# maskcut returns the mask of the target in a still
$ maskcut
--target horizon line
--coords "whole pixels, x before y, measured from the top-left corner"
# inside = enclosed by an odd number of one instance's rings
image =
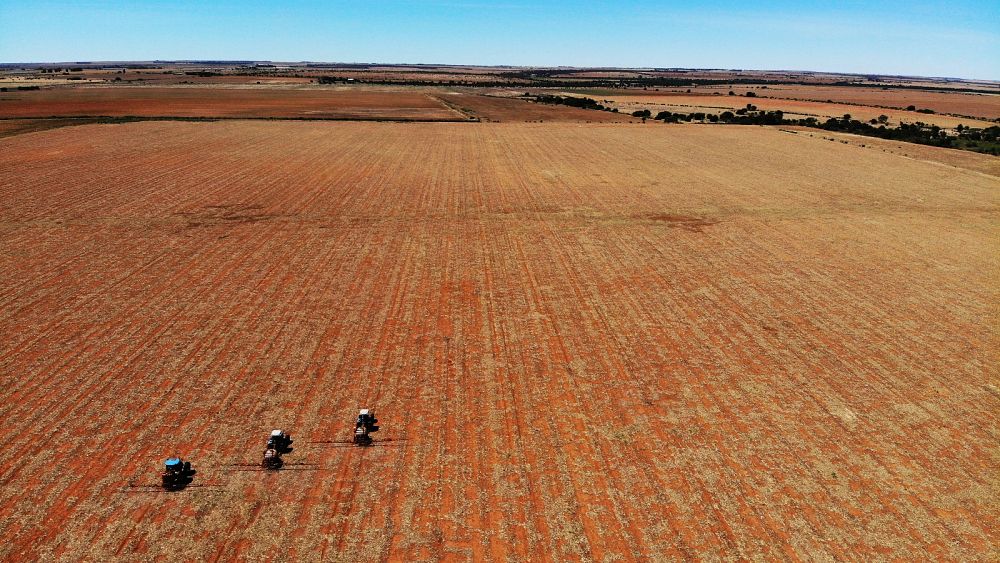
[[[227,65],[228,64],[258,64],[262,63],[275,64],[302,65],[306,64],[321,65],[378,66],[384,67],[405,66],[472,68],[552,69],[583,70],[614,70],[663,72],[704,71],[788,73],[819,74],[846,76],[889,78],[913,78],[939,80],[990,82],[1000,85],[1000,79],[995,79],[949,76],[936,76],[869,72],[863,73],[822,70],[746,68],[700,67],[656,67],[602,66],[483,64],[437,63],[397,62],[389,63],[383,62],[299,60],[288,61],[261,59],[116,59],[114,60],[60,61],[28,61],[0,62],[0,68],[15,66],[34,66],[74,64],[78,65],[145,64],[154,63]]]

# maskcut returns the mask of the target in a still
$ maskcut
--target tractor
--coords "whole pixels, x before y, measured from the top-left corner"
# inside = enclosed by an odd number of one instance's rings
[[[186,462],[177,457],[170,457],[165,462],[165,467],[161,477],[162,487],[168,491],[178,491],[183,489],[193,481],[193,477],[196,472],[191,466],[190,462]]]
[[[356,422],[354,436],[354,443],[363,446],[369,445],[373,442],[370,433],[379,431],[378,421],[374,413],[367,409],[360,409]]]
[[[294,449],[290,446],[293,442],[291,435],[286,433],[279,429],[274,429],[270,435],[267,444],[267,448],[276,450],[280,454],[290,453]]]

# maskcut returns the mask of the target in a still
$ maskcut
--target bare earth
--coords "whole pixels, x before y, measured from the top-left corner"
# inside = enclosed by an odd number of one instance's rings
[[[331,88],[292,89],[284,88],[228,88],[217,86],[211,87],[83,87],[0,93],[0,117],[21,118],[60,116],[140,116],[254,118],[265,117],[331,119],[366,119],[453,121],[466,120],[467,116],[451,109],[433,97],[421,91],[396,89],[392,90]]]
[[[544,552],[556,560],[636,560],[681,558],[987,560],[999,542],[995,480],[1000,404],[996,355],[1000,178],[985,173],[770,128],[642,125],[245,122],[83,125],[0,138],[0,439],[0,559],[459,559],[524,560]],[[276,474],[232,470],[232,463],[255,463],[270,428],[283,426],[297,438],[291,467]],[[191,459],[199,471],[194,488],[178,493],[141,492],[128,486],[155,483],[161,459],[174,452]],[[374,448],[337,448],[359,406],[375,407],[383,423]]]

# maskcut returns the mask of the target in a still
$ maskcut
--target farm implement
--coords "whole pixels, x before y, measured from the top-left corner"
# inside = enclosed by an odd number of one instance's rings
[[[315,463],[286,463],[282,456],[293,451],[293,440],[291,435],[280,429],[275,429],[269,434],[261,460],[257,463],[239,463],[227,464],[230,470],[245,471],[318,470]],[[172,492],[198,486],[192,484],[196,470],[192,468],[191,463],[178,457],[170,457],[165,462],[160,485],[128,485],[126,490],[141,491],[163,491]],[[378,420],[371,409],[361,409],[355,421],[353,439],[314,443],[326,443],[345,447],[356,446],[366,447],[376,445],[370,434],[379,431]],[[389,439],[384,442],[393,442],[398,440]]]

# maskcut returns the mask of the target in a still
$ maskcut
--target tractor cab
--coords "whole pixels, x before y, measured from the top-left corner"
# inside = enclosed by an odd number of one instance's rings
[[[191,466],[190,462],[186,462],[177,457],[169,457],[164,464],[164,471],[161,476],[161,484],[164,489],[170,491],[181,490],[191,483],[196,472]]]
[[[376,432],[379,428],[377,425],[378,421],[374,413],[368,409],[360,409],[356,424],[356,428],[364,427],[367,432]]]
[[[368,434],[378,431],[377,420],[374,413],[367,409],[361,409],[356,420],[354,436],[354,443],[360,445],[371,445],[372,439]]]
[[[267,448],[276,450],[280,453],[289,453],[292,449],[291,445],[293,441],[291,436],[280,429],[274,429],[271,433],[268,439]]]

